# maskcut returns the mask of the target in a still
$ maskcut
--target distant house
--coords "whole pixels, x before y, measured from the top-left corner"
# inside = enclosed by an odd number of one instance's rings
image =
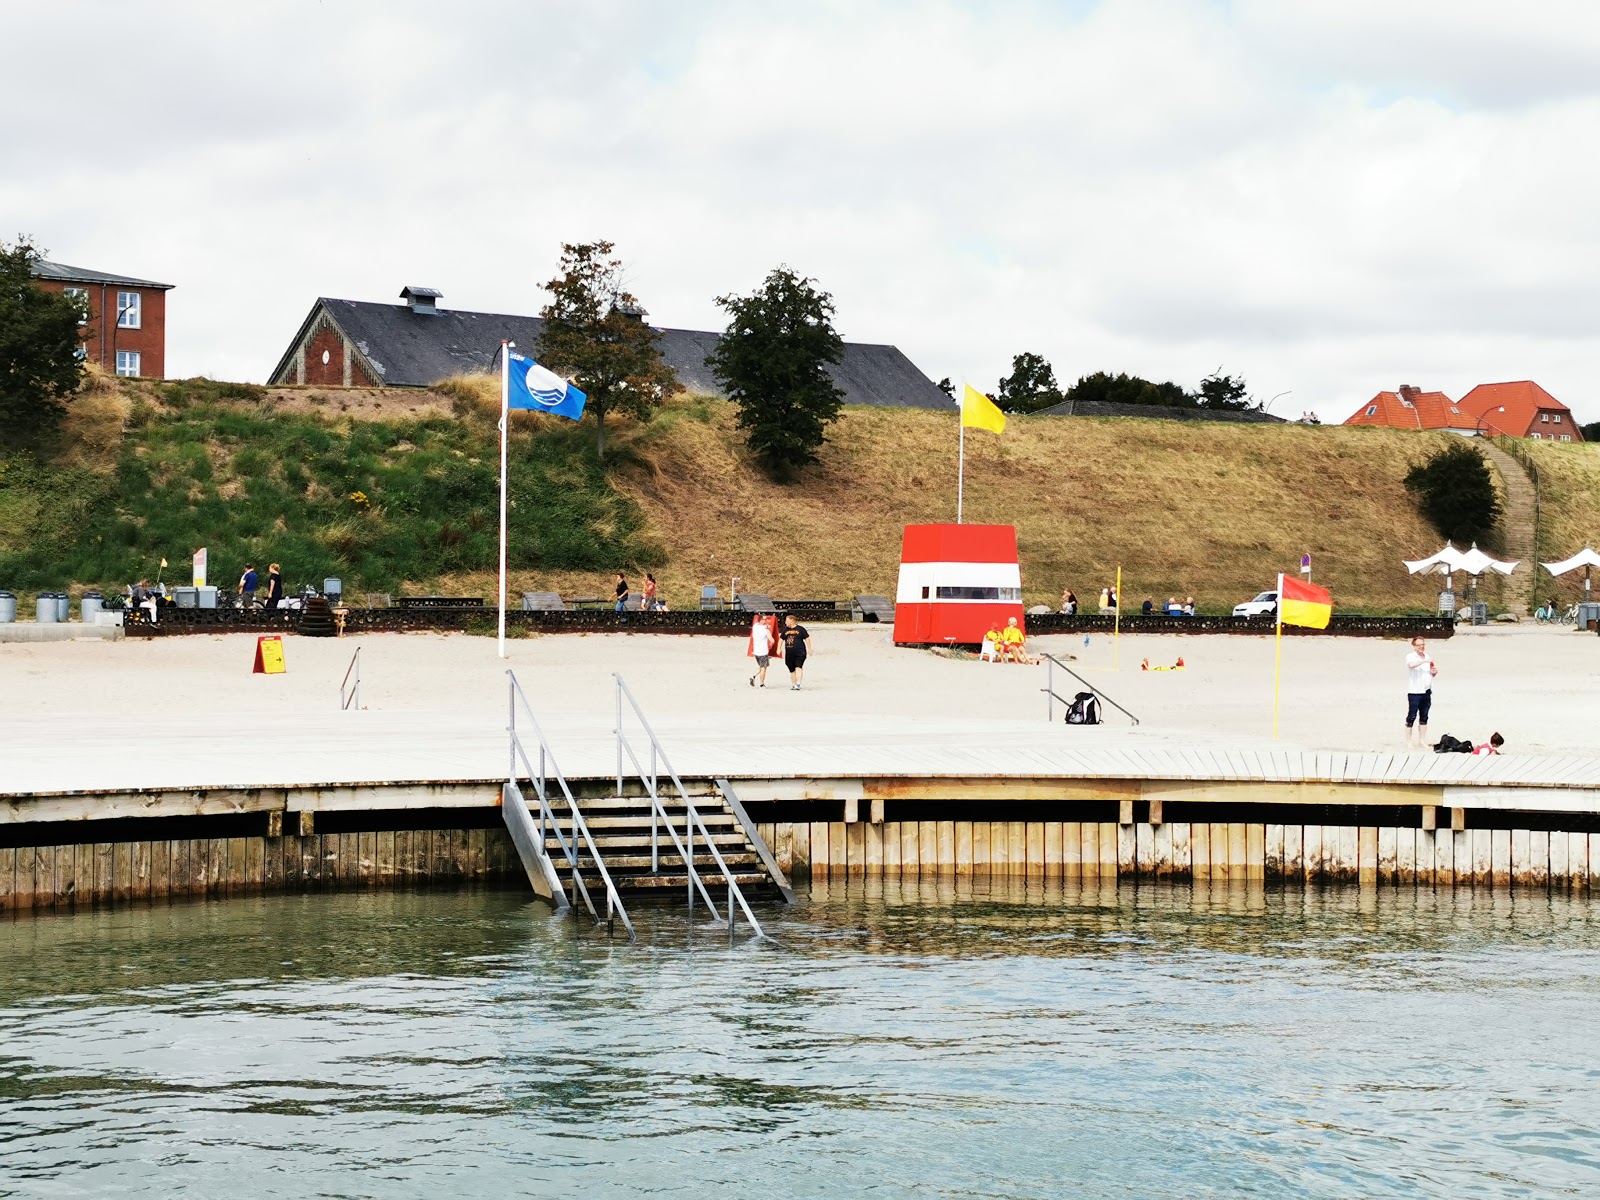
[[[1580,442],[1584,439],[1569,409],[1534,382],[1527,380],[1477,385],[1460,400],[1460,407],[1472,416],[1487,434],[1566,442]]]
[[[440,305],[441,293],[429,288],[407,287],[400,292],[402,304],[385,304],[319,297],[269,377],[269,384],[374,387],[427,387],[453,375],[495,370],[501,339],[509,339],[528,354],[535,354],[544,322],[538,317],[447,310]],[[849,404],[953,410],[953,402],[894,346],[846,342],[841,363],[830,371]],[[719,333],[659,328],[661,354],[688,390],[713,395],[723,394],[706,361],[719,339]]]
[[[165,294],[173,285],[35,259],[32,275],[40,287],[48,291],[74,293],[86,299],[89,314],[81,327],[81,352],[85,359],[118,376],[163,378],[165,373]]]
[[[1368,425],[1404,429],[1444,430],[1464,435],[1509,436],[1551,440],[1579,441],[1583,440],[1568,408],[1531,381],[1478,385],[1457,402],[1442,392],[1424,392],[1412,385],[1402,385],[1396,392],[1381,391],[1345,421],[1345,425]]]

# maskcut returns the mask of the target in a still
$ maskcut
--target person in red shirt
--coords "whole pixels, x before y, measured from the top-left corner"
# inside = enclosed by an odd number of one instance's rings
[[[1480,745],[1473,750],[1474,755],[1497,755],[1501,752],[1501,748],[1504,744],[1504,739],[1498,731],[1493,733],[1488,742]]]

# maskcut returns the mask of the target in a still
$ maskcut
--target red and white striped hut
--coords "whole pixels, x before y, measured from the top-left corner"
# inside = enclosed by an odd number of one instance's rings
[[[993,622],[1003,627],[1014,616],[1022,627],[1024,619],[1015,527],[1008,525],[936,524],[905,526],[896,599],[894,642],[900,645],[956,644],[979,645]]]

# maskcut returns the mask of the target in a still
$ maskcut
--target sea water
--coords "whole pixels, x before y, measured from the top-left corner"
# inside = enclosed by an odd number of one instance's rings
[[[795,908],[761,908],[769,941],[690,923],[681,905],[638,909],[633,945],[509,891],[338,894],[240,899],[0,921],[0,1194],[33,1196],[753,1196],[1592,1195],[1600,1188],[1600,923],[1587,897],[1517,892],[1039,884],[980,880],[815,885]]]

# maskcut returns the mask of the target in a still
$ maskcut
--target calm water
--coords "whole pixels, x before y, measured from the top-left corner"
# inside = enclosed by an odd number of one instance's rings
[[[1160,889],[871,888],[818,887],[799,908],[767,913],[776,942],[760,945],[688,929],[678,909],[642,915],[637,945],[612,944],[511,894],[493,892],[286,897],[0,922],[0,1194],[53,1196],[724,1196],[1395,1195],[1593,1195],[1600,1183],[1600,912],[1583,899],[1440,894]]]

